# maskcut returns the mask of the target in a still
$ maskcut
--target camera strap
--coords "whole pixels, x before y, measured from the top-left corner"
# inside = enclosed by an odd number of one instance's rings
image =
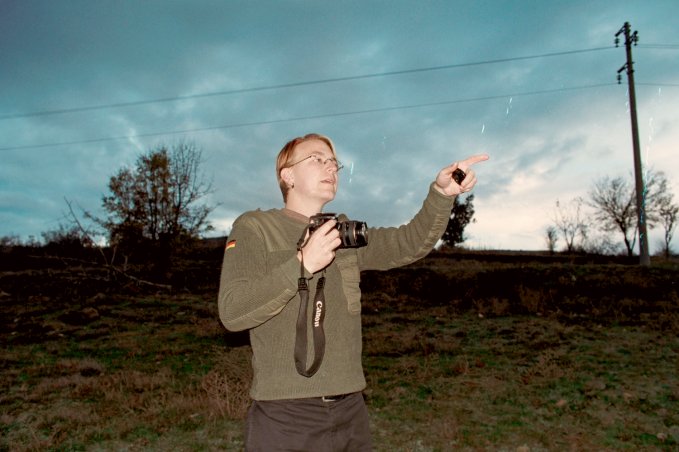
[[[302,248],[306,244],[305,238],[308,227],[306,227],[297,245],[297,250],[301,253],[300,274],[298,281],[298,290],[300,297],[300,304],[296,327],[296,335],[294,353],[294,358],[297,371],[300,375],[307,377],[313,376],[319,368],[323,360],[325,349],[325,336],[323,326],[325,314],[325,296],[324,292],[325,276],[325,269],[317,284],[313,308],[313,317],[311,321],[314,346],[314,359],[310,366],[307,368],[306,362],[308,346],[308,311],[309,295],[308,280],[304,276],[304,266]]]

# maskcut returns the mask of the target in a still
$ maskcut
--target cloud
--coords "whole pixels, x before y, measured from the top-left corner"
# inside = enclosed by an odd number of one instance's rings
[[[341,159],[354,167],[345,169],[338,197],[328,208],[376,226],[397,225],[409,220],[421,204],[430,183],[442,166],[475,153],[488,152],[492,159],[479,165],[475,202],[477,222],[469,229],[478,245],[528,249],[545,247],[541,231],[555,200],[582,195],[597,176],[627,174],[632,168],[630,123],[626,85],[614,86],[617,69],[625,62],[624,48],[613,49],[613,34],[629,19],[646,44],[673,43],[677,2],[628,2],[624,5],[596,1],[532,2],[517,5],[499,1],[465,3],[440,1],[340,2],[199,2],[169,1],[123,2],[111,9],[92,2],[75,0],[67,2],[11,2],[0,15],[0,43],[3,60],[0,82],[4,89],[0,115],[104,105],[103,109],[0,120],[1,149],[0,186],[3,190],[0,234],[38,235],[62,218],[64,196],[97,212],[109,178],[123,165],[133,165],[138,153],[180,140],[192,141],[204,151],[206,175],[213,179],[215,190],[208,201],[218,205],[211,218],[218,230],[228,230],[230,222],[246,209],[281,207],[281,197],[274,174],[274,159],[281,146],[292,137],[314,131],[328,135],[336,142]],[[676,85],[679,63],[673,50],[640,45],[635,50],[640,137],[646,163],[665,169],[671,181],[678,181]],[[362,75],[383,74],[375,77],[208,96],[197,95]],[[549,53],[607,46],[611,49],[555,56]],[[120,106],[114,104],[180,97],[195,96],[188,99]],[[399,74],[393,72],[453,65],[460,67]],[[21,147],[53,143],[46,147]]]

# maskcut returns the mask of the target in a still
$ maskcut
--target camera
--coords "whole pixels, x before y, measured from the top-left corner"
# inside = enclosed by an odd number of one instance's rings
[[[453,172],[452,177],[459,186],[462,183],[466,176],[465,172],[459,168],[458,168]]]
[[[309,233],[312,234],[315,230],[326,222],[332,219],[338,220],[335,227],[340,233],[341,244],[338,248],[355,248],[362,247],[367,245],[368,228],[365,222],[349,220],[345,221],[339,221],[335,213],[320,213],[310,217]]]

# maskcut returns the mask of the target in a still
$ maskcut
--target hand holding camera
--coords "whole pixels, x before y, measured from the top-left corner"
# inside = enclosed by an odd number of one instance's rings
[[[316,273],[329,265],[334,258],[336,249],[341,245],[341,241],[339,237],[339,232],[334,227],[337,221],[331,220],[319,227],[314,233],[310,230],[309,235],[302,249],[298,254],[298,259],[302,259],[301,253],[303,253],[303,259],[304,267],[311,273]]]
[[[303,253],[304,266],[309,272],[314,273],[321,270],[331,263],[335,256],[336,248],[355,248],[367,245],[367,226],[365,222],[355,221],[339,221],[334,213],[320,213],[310,217],[309,235],[300,253]]]

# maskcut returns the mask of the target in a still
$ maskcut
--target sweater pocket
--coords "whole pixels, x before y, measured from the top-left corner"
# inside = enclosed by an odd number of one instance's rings
[[[338,252],[336,256],[336,262],[340,272],[342,280],[342,285],[345,296],[347,300],[348,308],[348,312],[353,315],[359,315],[361,311],[360,273],[358,269],[358,263],[357,254],[351,250],[346,250],[343,252]]]

